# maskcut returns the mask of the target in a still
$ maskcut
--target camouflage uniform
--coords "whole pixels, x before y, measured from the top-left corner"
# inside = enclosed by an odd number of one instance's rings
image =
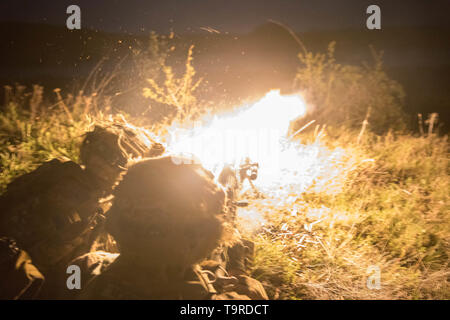
[[[227,280],[230,284],[229,278],[234,278],[233,284],[230,288],[239,294],[248,296],[252,299],[258,300],[269,299],[261,283],[255,279],[251,278],[248,273],[253,262],[254,254],[254,243],[247,239],[242,238],[237,229],[236,221],[239,202],[239,190],[244,179],[256,180],[258,164],[253,163],[247,158],[238,171],[229,165],[225,166],[219,175],[218,181],[225,189],[228,195],[227,206],[228,207],[227,214],[229,223],[236,229],[235,236],[232,242],[227,244],[223,244],[214,250],[208,260],[204,262],[207,269],[213,271],[217,276],[219,280],[223,278]],[[221,281],[218,281],[219,288]]]
[[[173,161],[169,157],[143,161],[132,166],[114,191],[113,205],[107,218],[106,226],[117,241],[121,252],[120,256],[106,266],[89,267],[89,261],[98,261],[102,260],[98,253],[90,253],[73,261],[85,270],[94,269],[101,270],[100,275],[95,275],[81,292],[80,299],[249,299],[246,293],[258,298],[265,298],[239,288],[249,280],[244,275],[240,278],[228,277],[226,271],[218,272],[221,266],[213,261],[197,264],[215,249],[225,236],[225,193],[214,183],[212,174],[197,164],[187,164],[183,161]],[[265,293],[261,285],[260,289]]]
[[[130,133],[130,129],[114,126],[104,127],[96,126],[92,132],[87,133],[82,143],[80,157],[86,168],[66,159],[54,159],[43,164],[35,170],[18,178],[8,185],[7,190],[0,198],[0,235],[12,238],[31,255],[34,263],[45,276],[45,283],[38,298],[65,298],[66,284],[66,268],[70,260],[89,250],[102,231],[104,211],[98,200],[111,194],[114,183],[126,166],[129,158],[147,155],[158,154],[161,150],[161,145],[155,143],[149,147]],[[15,298],[14,294],[10,294],[9,298]]]
[[[137,267],[133,264],[121,263],[120,259],[115,256],[108,256],[103,252],[91,252],[74,260],[72,263],[81,267],[82,274],[89,273],[87,284],[82,283],[82,288],[86,288],[82,292],[78,297],[80,299],[97,299],[116,300],[139,299],[188,299],[192,300],[207,299],[216,293],[211,285],[209,280],[203,273],[198,265],[188,269],[183,277],[178,279],[175,278],[170,282],[163,285],[155,274],[148,270],[143,273],[137,273]],[[136,276],[142,281],[136,281]],[[152,275],[147,277],[147,273]]]
[[[102,252],[91,252],[76,259],[70,263],[80,267],[81,273],[88,281],[82,282],[81,287],[85,288],[77,298],[82,299],[101,299],[112,300],[135,299],[174,299],[197,300],[268,300],[267,294],[260,282],[243,274],[231,277],[216,261],[210,260],[204,261],[200,264],[196,264],[186,270],[183,277],[178,279],[174,278],[172,283],[162,288],[157,276],[152,274],[154,281],[144,281],[145,286],[137,286],[135,281],[127,279],[127,272],[136,273],[136,268],[132,265],[121,267],[113,264],[119,255]],[[138,279],[146,279],[145,275],[141,274]]]

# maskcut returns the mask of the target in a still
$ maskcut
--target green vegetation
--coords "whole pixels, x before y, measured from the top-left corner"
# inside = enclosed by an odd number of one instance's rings
[[[17,86],[14,88],[6,87],[6,95],[7,99],[0,115],[0,192],[4,191],[8,183],[18,176],[34,169],[43,162],[58,157],[65,157],[78,162],[79,144],[90,123],[89,110],[89,100],[80,96],[76,97],[68,96],[65,101],[58,99],[51,105],[44,105],[42,95],[42,87],[34,86],[33,93],[25,93],[23,87]],[[60,98],[59,91],[55,90],[56,95]]]
[[[429,135],[413,135],[405,130],[405,115],[402,110],[404,94],[401,85],[389,79],[382,67],[381,56],[375,54],[375,66],[339,65],[334,58],[334,46],[332,42],[326,54],[306,52],[299,54],[301,63],[294,83],[304,91],[307,101],[316,108],[302,123],[314,119],[320,124],[329,126],[321,130],[321,135],[306,132],[301,138],[310,146],[319,144],[328,149],[342,148],[346,154],[336,168],[338,175],[319,177],[302,195],[290,192],[278,193],[273,202],[280,204],[264,211],[268,227],[252,237],[259,245],[253,275],[265,283],[271,296],[286,299],[450,299],[449,278],[450,192],[447,137],[440,137],[431,133],[433,121],[429,121]],[[381,286],[379,290],[366,288],[369,266],[377,266],[381,273]],[[331,192],[327,186],[331,183],[340,187]]]
[[[332,163],[333,174],[318,177],[306,191],[301,193],[288,186],[281,192],[265,195],[265,199],[253,199],[251,206],[265,217],[266,225],[254,233],[247,232],[245,236],[253,239],[256,244],[256,255],[252,275],[263,282],[271,298],[292,299],[449,299],[449,244],[450,226],[448,140],[433,133],[418,135],[407,133],[402,109],[403,93],[401,86],[385,75],[378,55],[374,67],[341,65],[334,60],[332,44],[326,54],[304,52],[299,55],[300,64],[295,81],[296,86],[304,92],[307,100],[315,109],[299,126],[314,118],[322,130],[304,132],[299,135],[306,148],[320,145],[323,150],[343,149],[345,153],[338,163]],[[6,99],[0,115],[0,193],[17,176],[32,170],[42,162],[55,157],[67,157],[78,162],[78,149],[82,136],[95,120],[104,118],[109,106],[81,93],[76,96],[62,94],[55,89],[55,103],[43,102],[41,87],[35,86],[30,94],[21,87],[6,88]],[[167,114],[177,120],[193,119],[206,110],[200,108],[197,88],[199,83],[191,64],[193,51],[189,48],[185,74],[175,75],[165,60],[161,60],[163,76],[148,80],[149,87],[143,91],[148,98],[166,106]],[[381,290],[371,290],[366,287],[368,266],[379,266],[381,273]],[[141,123],[143,119],[131,119],[136,123]]]
[[[388,128],[397,130],[404,129],[405,115],[402,110],[404,97],[404,93],[401,85],[395,81],[390,79],[383,69],[382,54],[372,50],[374,61],[374,65],[365,64],[361,66],[353,65],[344,65],[337,62],[334,55],[335,49],[335,42],[329,44],[327,53],[302,52],[298,55],[301,65],[298,69],[294,82],[297,88],[303,91],[314,111],[311,117],[317,121],[330,125],[339,126],[344,125],[351,128],[358,127],[366,115],[371,117],[371,127],[374,132],[381,133]]]
[[[285,203],[265,209],[266,229],[251,236],[257,243],[257,254],[253,274],[266,285],[271,296],[286,299],[296,298],[309,299],[450,299],[450,292],[448,284],[449,270],[449,217],[450,207],[448,196],[450,192],[448,158],[448,142],[446,137],[419,137],[389,134],[382,136],[368,135],[361,144],[357,144],[358,134],[345,130],[339,130],[339,139],[324,137],[324,144],[345,148],[350,154],[344,161],[350,165],[335,178],[342,181],[341,191],[332,193],[312,187],[302,194],[286,193],[273,199],[275,203]],[[371,290],[366,287],[368,266],[378,266],[381,272],[381,290]],[[320,178],[315,182],[320,185]]]

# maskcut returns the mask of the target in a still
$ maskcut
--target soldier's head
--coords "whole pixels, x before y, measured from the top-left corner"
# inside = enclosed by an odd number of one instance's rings
[[[131,166],[114,191],[114,200],[107,219],[107,228],[117,241],[122,256],[130,255],[139,256],[143,263],[179,268],[185,268],[208,255],[220,242],[224,232],[225,195],[223,191],[214,181],[211,173],[198,164],[184,164],[179,158],[174,161],[171,156],[144,160]]]
[[[86,134],[82,143],[80,150],[80,159],[83,165],[85,165],[87,171],[100,182],[103,183],[112,185],[117,178],[120,172],[126,167],[128,156],[125,150],[121,146],[120,141],[121,137],[120,132],[115,132],[107,127],[95,126],[94,130]]]
[[[156,156],[162,153],[164,149],[161,145],[153,141],[146,139],[147,143],[135,132],[131,129],[119,123],[111,123],[107,125],[96,125],[93,131],[87,133],[82,143],[80,151],[81,164],[85,165],[87,171],[101,183],[107,186],[111,186],[117,178],[120,172],[126,168],[128,160],[131,158],[150,156]]]

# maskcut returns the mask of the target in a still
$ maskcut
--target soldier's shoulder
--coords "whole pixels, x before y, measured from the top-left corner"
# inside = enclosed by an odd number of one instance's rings
[[[21,175],[7,185],[6,191],[0,197],[0,210],[4,213],[14,211],[17,206],[23,207],[31,203],[35,203],[37,198],[41,198],[48,193],[48,199],[55,198],[53,194],[66,193],[68,194],[73,193],[81,198],[80,191],[83,195],[89,191],[92,185],[81,167],[75,162],[62,158],[64,159],[53,159],[42,164],[37,168],[31,172]]]
[[[34,189],[33,186],[37,188],[44,185],[49,184],[56,180],[59,180],[65,176],[69,176],[80,177],[84,170],[76,163],[65,158],[60,158],[58,159],[53,159],[42,164],[34,170],[18,177],[9,184],[8,185],[5,195],[9,195],[24,188],[30,189]]]
[[[59,178],[62,176],[67,176],[80,177],[84,176],[84,171],[80,165],[73,161],[69,159],[65,158],[56,158],[44,163],[39,169],[40,169],[42,173],[50,172],[49,177]]]
[[[43,163],[36,169],[27,175],[29,175],[41,173],[44,173],[49,171],[60,170],[67,170],[75,172],[78,172],[83,169],[78,164],[71,160],[65,157],[59,157],[50,160]]]

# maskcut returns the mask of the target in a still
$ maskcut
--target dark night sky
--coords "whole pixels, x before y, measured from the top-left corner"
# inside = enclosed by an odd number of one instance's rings
[[[0,21],[41,22],[58,25],[65,25],[67,5],[79,4],[82,14],[82,27],[114,32],[126,32],[135,33],[142,29],[166,32],[172,29],[176,32],[200,31],[200,27],[208,26],[224,32],[247,32],[270,19],[280,21],[299,31],[323,29],[338,29],[365,26],[366,12],[367,5],[376,4],[381,7],[382,19],[382,27],[401,26],[435,26],[450,27],[450,0],[444,0],[341,0],[185,0],[167,0],[161,1],[141,0],[0,0]]]

